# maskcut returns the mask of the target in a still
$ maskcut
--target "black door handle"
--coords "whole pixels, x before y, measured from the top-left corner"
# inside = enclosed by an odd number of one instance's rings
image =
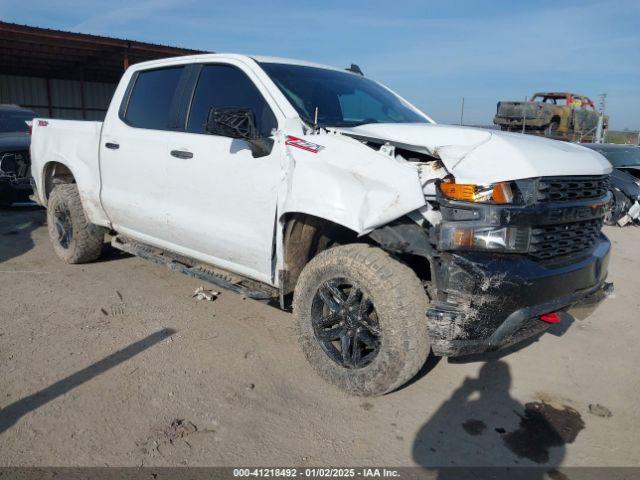
[[[106,148],[114,150],[119,149],[120,145],[117,143],[108,142],[104,144]]]
[[[193,153],[188,151],[178,150],[174,150],[170,151],[171,155],[177,158],[184,159],[188,159],[193,158]]]

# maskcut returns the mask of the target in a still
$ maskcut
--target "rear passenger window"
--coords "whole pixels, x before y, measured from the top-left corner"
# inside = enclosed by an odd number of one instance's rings
[[[171,109],[174,97],[183,68],[183,66],[170,68],[145,71],[139,72],[129,99],[125,115],[126,122],[131,126],[150,129],[170,129]]]
[[[232,66],[220,65],[206,65],[202,69],[196,88],[187,125],[187,131],[194,133],[205,133],[205,125],[208,113],[211,107],[232,107],[251,108],[255,113],[257,130],[264,136],[270,136],[272,129],[277,128],[277,121],[269,106],[257,88],[244,72]]]

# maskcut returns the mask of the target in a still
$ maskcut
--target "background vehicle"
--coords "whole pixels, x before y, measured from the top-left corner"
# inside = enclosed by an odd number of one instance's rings
[[[632,145],[604,144],[585,144],[585,146],[599,152],[609,160],[614,168],[611,175],[612,203],[604,222],[610,225],[623,224],[640,219],[640,173],[640,147]]]
[[[592,101],[588,98],[578,94],[567,92],[544,92],[533,94],[530,101],[500,101],[497,105],[497,112],[494,118],[494,124],[499,125],[502,130],[522,132],[524,124],[525,133],[537,134],[559,139],[580,141],[594,139],[595,132],[598,122],[598,113]],[[604,128],[606,129],[609,117],[605,117]]]
[[[30,168],[29,151],[31,122],[35,115],[33,111],[12,105],[0,105],[0,205],[8,205],[15,202],[27,201],[33,192],[30,183]]]
[[[561,310],[583,301],[597,301],[607,289],[606,278],[610,244],[600,231],[605,207],[610,197],[606,182],[612,167],[600,154],[580,146],[509,133],[435,124],[429,117],[386,88],[356,73],[289,59],[206,54],[137,64],[127,70],[116,90],[104,122],[34,121],[32,170],[40,202],[47,207],[49,231],[56,254],[69,263],[89,262],[99,257],[106,231],[114,233],[113,246],[262,301],[277,298],[283,308],[291,295],[301,346],[312,366],[325,379],[355,395],[380,395],[401,386],[419,370],[431,349],[436,355],[453,356],[498,349],[545,330]]]

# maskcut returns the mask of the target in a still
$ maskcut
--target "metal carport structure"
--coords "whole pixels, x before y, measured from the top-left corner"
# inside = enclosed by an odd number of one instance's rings
[[[17,104],[33,110],[39,115],[55,118],[90,119],[102,119],[119,78],[130,64],[160,58],[201,53],[202,51],[94,35],[76,33],[4,22],[0,22],[0,103]]]

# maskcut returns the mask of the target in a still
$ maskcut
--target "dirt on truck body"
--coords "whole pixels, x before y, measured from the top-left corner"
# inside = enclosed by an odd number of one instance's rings
[[[531,101],[500,101],[497,105],[497,112],[493,122],[504,131],[511,131],[524,132],[530,134],[541,135],[561,140],[588,141],[594,140],[597,127],[599,114],[592,100],[585,96],[568,92],[540,92],[532,95]],[[603,127],[606,128],[608,119],[605,115]]]

